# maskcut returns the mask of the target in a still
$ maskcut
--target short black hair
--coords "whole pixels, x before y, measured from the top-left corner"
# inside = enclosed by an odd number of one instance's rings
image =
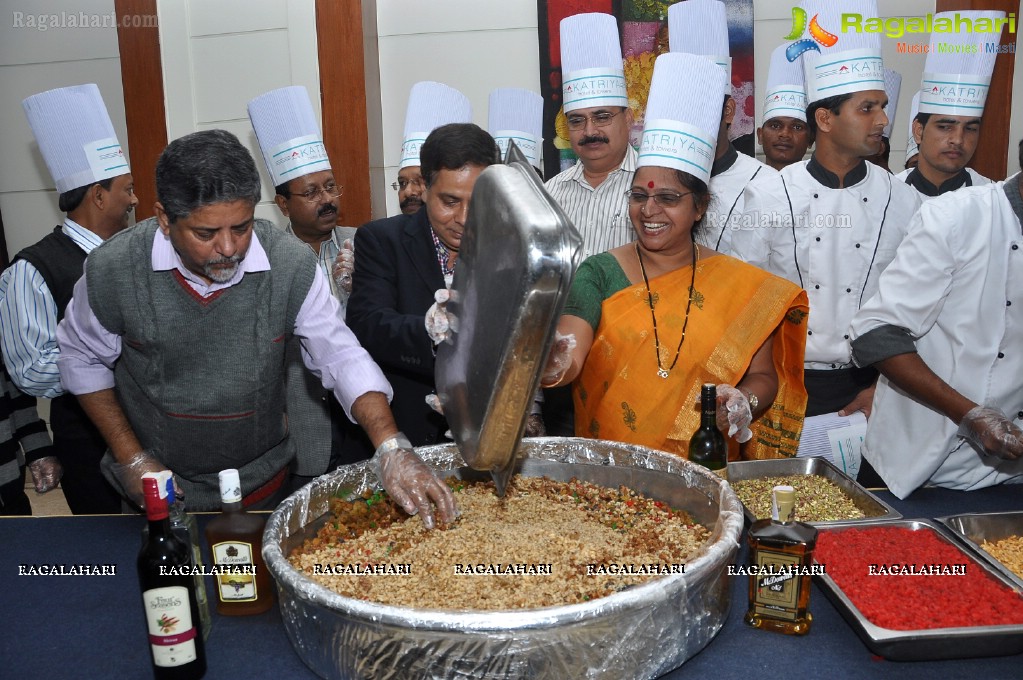
[[[108,191],[110,190],[114,178],[108,178],[94,183],[72,189],[59,195],[58,204],[60,211],[67,213],[71,212],[78,208],[90,188],[96,184],[98,184],[104,189]]]
[[[253,207],[260,199],[261,190],[259,175],[251,155],[233,134],[224,130],[215,129],[191,133],[171,142],[162,153],[156,165],[156,181],[157,197],[171,223],[189,214],[198,208],[214,204],[240,200],[252,202]]]
[[[927,124],[932,114],[923,112],[918,112],[914,120],[920,123],[922,127],[926,127]]]
[[[852,98],[852,93],[831,96],[815,102],[807,106],[806,113],[807,124],[810,130],[815,139],[818,131],[815,115],[816,111],[820,109],[825,108],[835,115],[839,115],[841,107],[844,103]]]
[[[469,123],[455,123],[438,127],[431,132],[420,149],[420,170],[426,186],[430,186],[439,170],[456,170],[468,165],[487,167],[501,162],[500,149],[491,135],[475,124]]]
[[[275,193],[287,199],[291,199],[291,192],[288,186],[290,180],[275,186]]]

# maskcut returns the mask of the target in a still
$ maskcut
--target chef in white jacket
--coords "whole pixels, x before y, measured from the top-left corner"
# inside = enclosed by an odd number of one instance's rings
[[[862,159],[878,152],[887,118],[879,35],[847,32],[832,48],[813,48],[802,55],[808,99],[807,121],[815,131],[816,148],[810,160],[789,165],[780,172],[784,187],[781,192],[763,192],[752,186],[747,189],[743,228],[733,232],[733,246],[738,257],[801,285],[808,293],[810,305],[804,374],[808,393],[807,416],[863,410],[868,415],[877,371],[853,366],[848,334],[850,320],[876,290],[878,277],[894,257],[907,225],[921,202],[916,192],[887,172]],[[870,0],[842,4],[804,1],[803,8],[825,28],[841,26],[841,12],[857,12],[865,16],[877,16],[876,3]],[[829,65],[843,63],[843,70]]]
[[[696,237],[699,244],[725,254],[734,255],[731,245],[731,235],[744,212],[744,188],[754,184],[766,193],[783,191],[777,171],[754,158],[739,152],[729,140],[728,133],[735,114],[736,104],[731,95],[731,62],[725,5],[719,0],[688,0],[670,6],[668,10],[669,42],[670,51],[687,53],[706,57],[723,68],[727,77],[724,87],[722,114],[709,186],[711,198],[702,226]]]
[[[916,215],[894,261],[881,276],[878,292],[854,317],[851,328],[854,357],[859,365],[875,364],[881,371],[868,426],[863,455],[897,497],[904,498],[925,483],[964,491],[1023,479],[1023,337],[1023,188],[1019,173],[1001,183],[963,189],[927,201]]]
[[[978,145],[984,107],[997,53],[976,50],[977,34],[965,31],[932,34],[920,90],[919,110],[912,116],[911,133],[919,148],[917,168],[901,172],[896,176],[926,197],[934,197],[963,187],[987,184],[990,180],[967,166],[972,159]],[[961,11],[936,13],[935,22],[944,19],[961,22],[994,21],[1006,18],[1002,11]]]

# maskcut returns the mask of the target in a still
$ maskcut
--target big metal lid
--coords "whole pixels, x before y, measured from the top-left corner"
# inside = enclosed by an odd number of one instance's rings
[[[581,259],[582,238],[540,181],[539,175],[512,142],[504,165],[491,166],[482,172],[475,184],[459,252],[448,310],[457,320],[455,334],[438,348],[435,372],[436,386],[452,435],[469,467],[492,472],[500,496],[504,493],[540,377],[575,270]]]

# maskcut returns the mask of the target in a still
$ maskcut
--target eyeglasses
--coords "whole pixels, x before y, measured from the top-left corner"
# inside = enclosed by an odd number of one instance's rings
[[[410,184],[421,189],[425,187],[424,181],[421,177],[410,180],[401,178],[391,184],[392,189],[399,191],[405,190]]]
[[[329,197],[336,198],[341,196],[343,192],[343,185],[332,184],[322,188],[313,188],[301,193],[293,193],[293,196],[302,198],[309,203],[316,203],[319,199],[320,193],[326,193]]]
[[[629,189],[625,193],[629,201],[633,205],[645,205],[649,199],[653,199],[657,205],[668,208],[677,206],[683,198],[694,193],[693,191],[683,193],[668,191],[660,192],[652,194],[637,190]]]
[[[614,113],[601,111],[589,116],[578,114],[567,115],[567,121],[569,129],[575,131],[581,130],[585,128],[588,122],[592,122],[595,127],[601,128],[609,126],[613,119],[623,111]]]

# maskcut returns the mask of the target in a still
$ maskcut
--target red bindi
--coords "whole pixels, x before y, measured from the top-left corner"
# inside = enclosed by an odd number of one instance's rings
[[[648,188],[653,189],[655,185],[653,181],[649,181],[648,184]]]

